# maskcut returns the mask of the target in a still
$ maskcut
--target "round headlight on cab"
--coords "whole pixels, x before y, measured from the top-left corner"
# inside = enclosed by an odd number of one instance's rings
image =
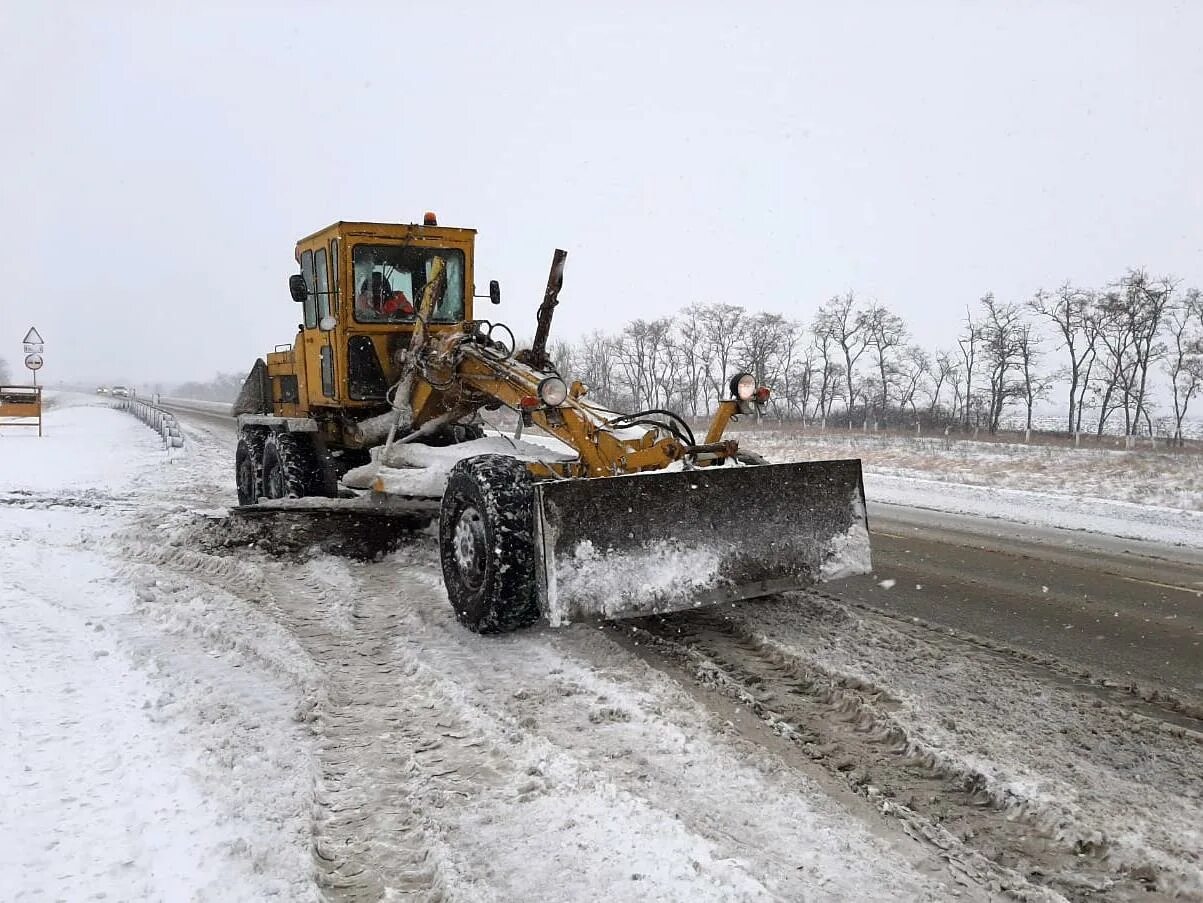
[[[539,397],[543,404],[552,407],[558,407],[564,403],[568,395],[568,389],[563,379],[556,377],[549,377],[542,380],[539,384],[537,390]]]
[[[754,376],[749,373],[740,373],[731,378],[730,385],[731,395],[741,401],[750,401],[756,392],[756,382]]]

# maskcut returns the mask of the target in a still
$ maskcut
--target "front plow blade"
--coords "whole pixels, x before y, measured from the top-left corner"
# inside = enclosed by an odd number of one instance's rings
[[[819,582],[869,572],[871,565],[861,468],[858,459],[693,470],[539,483],[535,486],[537,546],[542,558],[538,576],[541,608],[553,626],[580,619],[628,617],[688,609],[804,588]]]

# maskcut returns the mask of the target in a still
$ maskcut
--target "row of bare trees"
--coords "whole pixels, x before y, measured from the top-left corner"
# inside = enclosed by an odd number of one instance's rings
[[[967,308],[955,346],[930,352],[914,343],[905,320],[882,304],[849,293],[831,298],[806,322],[726,303],[692,304],[670,318],[632,320],[617,335],[596,332],[575,343],[560,342],[552,351],[562,372],[580,378],[601,403],[622,410],[670,408],[699,417],[709,415],[732,373],[745,370],[773,389],[770,413],[780,419],[820,423],[919,425],[998,431],[1008,411],[1019,407],[1030,431],[1034,407],[1055,395],[1068,401],[1067,432],[1122,430],[1125,435],[1153,435],[1156,423],[1166,424],[1179,443],[1190,403],[1203,391],[1203,302],[1197,289],[1183,289],[1178,281],[1133,270],[1102,290],[1066,285],[1020,302],[1004,302],[989,293]],[[1160,414],[1167,400],[1173,412]]]

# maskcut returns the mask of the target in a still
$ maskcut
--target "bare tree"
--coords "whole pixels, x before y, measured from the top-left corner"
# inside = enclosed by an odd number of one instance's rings
[[[1018,328],[1017,346],[1020,368],[1022,376],[1022,396],[1026,407],[1025,441],[1029,441],[1032,427],[1032,415],[1035,402],[1043,397],[1051,386],[1050,381],[1037,372],[1036,366],[1041,355],[1039,336],[1035,335],[1033,324],[1024,321]]]
[[[840,366],[834,357],[835,351],[835,343],[830,333],[817,328],[819,324],[816,317],[816,327],[812,340],[812,348],[818,360],[818,374],[817,415],[820,420],[821,428],[826,429],[829,414],[836,388],[840,384],[843,375]]]
[[[668,338],[673,325],[669,317],[650,321],[639,319],[627,324],[620,335],[615,349],[618,362],[633,406],[641,409],[660,407],[669,400],[662,397],[666,383],[662,381],[663,372],[672,367],[671,353]]]
[[[1094,388],[1098,403],[1099,414],[1096,433],[1101,438],[1111,414],[1122,407],[1126,414],[1125,435],[1131,435],[1132,423],[1130,403],[1136,378],[1132,349],[1134,338],[1132,333],[1133,319],[1128,316],[1126,300],[1120,292],[1112,290],[1100,296],[1096,309],[1096,323],[1098,347],[1102,358],[1098,383]]]
[[[1135,375],[1132,397],[1134,405],[1133,422],[1136,427],[1144,420],[1149,435],[1152,436],[1152,424],[1146,405],[1149,366],[1165,352],[1165,346],[1158,341],[1166,311],[1171,302],[1178,282],[1169,277],[1150,279],[1144,270],[1130,270],[1120,282],[1127,302],[1126,311],[1131,321],[1133,364]]]
[[[917,404],[917,396],[925,381],[929,379],[931,372],[931,360],[923,349],[915,345],[908,345],[903,348],[895,372],[899,392],[898,403],[901,411],[909,407],[917,425],[919,421],[919,414]]]
[[[741,306],[726,304],[706,304],[699,309],[699,316],[706,343],[710,366],[707,378],[716,398],[725,398],[727,393],[726,386],[733,373],[732,368],[747,311]]]
[[[7,383],[11,378],[8,365],[5,359],[0,358],[0,384]]]
[[[743,327],[736,348],[740,365],[754,376],[758,385],[767,385],[773,382],[779,370],[786,345],[790,342],[793,325],[780,314],[759,313],[744,318]]]
[[[810,419],[810,401],[812,396],[817,396],[815,389],[815,379],[819,372],[809,353],[809,349],[802,350],[800,344],[791,352],[790,358],[780,377],[782,398],[785,411],[784,416],[788,418],[795,416],[804,423]]]
[[[616,343],[614,339],[596,331],[586,337],[579,343],[577,352],[578,368],[577,375],[589,388],[591,398],[595,399],[601,404],[613,407],[619,406],[613,381],[617,364]]]
[[[850,429],[852,425],[852,414],[856,397],[854,384],[856,363],[868,347],[869,338],[863,313],[857,310],[857,301],[852,291],[843,296],[834,296],[826,304],[821,306],[816,314],[813,328],[815,333],[828,335],[842,352],[844,360],[844,376],[847,393],[845,398],[847,405]]]
[[[985,312],[981,327],[981,351],[988,378],[988,391],[987,425],[991,434],[997,433],[1003,410],[1007,402],[1018,394],[1019,390],[1012,378],[1012,372],[1020,367],[1021,356],[1022,322],[1019,308],[1016,304],[998,302],[992,294],[988,294],[980,301]]]
[[[864,327],[866,332],[868,345],[872,348],[876,361],[880,387],[879,408],[883,417],[887,414],[889,407],[889,390],[895,374],[897,351],[903,344],[907,335],[907,329],[901,318],[889,311],[882,305],[875,303],[863,314]],[[904,406],[900,399],[900,407]]]
[[[811,347],[817,361],[818,399],[816,413],[822,429],[826,429],[831,397],[830,386],[836,379],[833,374],[833,357],[834,343],[829,333],[813,329],[812,334]]]
[[[1069,379],[1067,433],[1071,435],[1080,429],[1081,414],[1080,407],[1096,352],[1097,331],[1094,318],[1095,294],[1090,291],[1076,288],[1066,281],[1053,295],[1040,290],[1029,305],[1034,311],[1054,322],[1069,357],[1069,365],[1066,371]]]
[[[963,427],[968,429],[970,422],[970,400],[973,395],[973,378],[982,326],[974,322],[971,311],[967,307],[964,330],[957,341],[964,365],[963,369],[964,389],[962,393],[959,386],[957,391],[963,403]],[[993,294],[981,298],[983,304],[988,297],[993,302]],[[954,417],[956,412],[954,407]]]
[[[960,377],[960,365],[953,359],[953,353],[945,350],[941,350],[936,353],[934,365],[931,371],[931,389],[929,397],[928,415],[933,418],[938,408],[942,388],[946,383],[952,386],[956,393]],[[952,417],[956,418],[958,394],[951,408]]]
[[[711,365],[701,306],[696,304],[688,306],[676,319],[675,342],[680,363],[681,393],[687,401],[690,413],[696,417],[701,413],[710,415],[710,395],[703,390]]]
[[[782,418],[791,418],[796,415],[801,421],[806,422],[815,371],[811,350],[807,345],[805,332],[801,324],[793,321],[785,321],[786,328],[781,335],[774,357],[771,380],[771,386],[774,390],[772,401],[774,411]]]
[[[578,373],[579,368],[578,359],[578,348],[565,339],[555,339],[550,342],[548,348],[548,355],[557,371],[566,378],[571,379]]]
[[[1167,318],[1169,335],[1169,352],[1165,368],[1171,382],[1174,412],[1174,432],[1173,441],[1180,446],[1184,444],[1182,425],[1192,400],[1203,388],[1203,300],[1198,289],[1190,289],[1183,300],[1169,309]]]

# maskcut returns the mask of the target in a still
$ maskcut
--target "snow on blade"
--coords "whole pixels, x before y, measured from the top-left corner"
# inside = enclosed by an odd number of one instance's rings
[[[719,582],[719,551],[713,547],[693,546],[667,539],[644,546],[636,552],[617,553],[613,550],[598,550],[590,540],[579,541],[570,557],[557,560],[549,570],[548,619],[552,626],[560,626],[580,617],[608,618],[630,614],[635,610],[663,611],[692,606],[691,597]]]
[[[730,468],[712,468],[538,484],[536,488],[537,544],[542,554],[541,604],[553,626],[584,618],[613,618],[676,611],[801,589],[818,582],[868,570],[869,544],[857,461],[834,461]]]
[[[862,520],[855,521],[847,532],[834,538],[831,544],[831,549],[820,571],[820,581],[825,582],[837,580],[870,572],[872,568],[870,535]]]

